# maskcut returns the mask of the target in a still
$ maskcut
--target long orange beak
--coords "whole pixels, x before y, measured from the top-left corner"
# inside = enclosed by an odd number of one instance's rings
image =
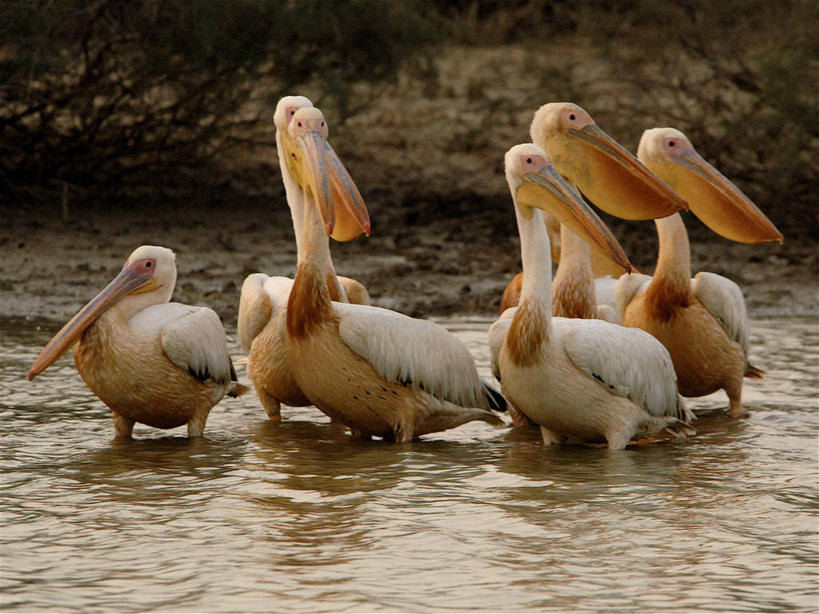
[[[687,203],[664,182],[650,171],[637,158],[604,132],[594,123],[579,129],[570,128],[565,133],[548,138],[545,149],[559,172],[576,184],[586,198],[599,208],[622,219],[643,220],[665,217],[678,211],[688,209]]]
[[[524,174],[524,182],[517,189],[515,195],[515,203],[527,217],[527,208],[534,207],[549,212],[589,244],[603,253],[627,272],[631,270],[631,265],[622,247],[606,225],[583,200],[580,194],[572,187],[565,182],[553,166],[546,166],[536,173],[530,172]]]
[[[715,232],[728,239],[744,243],[759,243],[771,241],[783,242],[783,235],[759,208],[734,184],[706,161],[694,149],[687,149],[678,153],[669,155],[664,160],[652,158],[647,161],[649,168],[666,181],[691,204],[691,211],[704,223]]]
[[[318,207],[328,235],[339,241],[349,241],[363,233],[370,235],[370,222],[368,212],[358,189],[345,167],[326,138],[327,130],[322,114],[317,108],[300,108],[294,115],[289,125],[290,139],[284,143],[288,150],[288,165],[292,163],[291,172],[302,189],[311,193]]]
[[[156,283],[152,278],[138,275],[128,268],[124,268],[105,288],[86,305],[52,338],[34,362],[28,374],[28,380],[32,379],[52,364],[73,346],[86,329],[104,312],[125,296],[132,293],[149,291],[156,287]]]

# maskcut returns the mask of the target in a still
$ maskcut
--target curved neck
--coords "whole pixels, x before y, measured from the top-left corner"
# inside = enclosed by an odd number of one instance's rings
[[[690,280],[691,274],[689,241],[683,221],[678,212],[667,217],[654,220],[658,234],[659,250],[658,259],[652,282],[646,292],[646,300],[654,307],[654,311],[664,318],[672,317],[675,306],[687,306],[690,302]]]
[[[596,318],[596,298],[591,259],[591,246],[564,225],[561,225],[560,235],[561,239],[561,255],[556,274],[552,283],[552,311],[554,316],[576,318]]]
[[[682,218],[678,212],[667,217],[655,220],[658,236],[659,249],[657,265],[654,275],[655,280],[659,277],[687,287],[691,276],[690,257],[690,247],[687,233]]]
[[[522,268],[524,272],[521,293],[521,303],[525,299],[550,306],[548,311],[551,315],[552,286],[552,262],[549,241],[546,228],[537,209],[530,219],[526,219],[516,205],[515,209],[521,245]]]
[[[540,358],[540,354],[549,336],[551,317],[551,271],[552,263],[548,235],[540,215],[534,214],[531,219],[525,219],[516,204],[515,208],[520,238],[523,269],[523,283],[518,307],[506,336],[505,342],[511,361],[521,367],[530,367],[536,364]]]
[[[329,241],[315,203],[307,200],[305,210],[301,254],[294,283],[289,295],[286,319],[287,333],[293,337],[303,337],[309,334],[319,325],[332,317],[331,288],[328,280],[333,280],[334,286],[338,284],[333,271],[330,259]]]

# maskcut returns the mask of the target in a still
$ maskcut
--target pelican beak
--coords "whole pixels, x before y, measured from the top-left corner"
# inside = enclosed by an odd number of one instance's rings
[[[516,189],[515,202],[525,217],[531,218],[533,207],[549,212],[594,248],[600,251],[626,271],[631,271],[631,265],[622,247],[606,225],[584,201],[581,195],[572,187],[565,182],[553,166],[547,166],[535,172],[524,173],[522,185]]]
[[[369,215],[358,188],[327,139],[327,128],[320,110],[311,107],[299,109],[290,121],[288,138],[283,140],[291,173],[304,191],[311,193],[318,207],[328,235],[337,241],[349,241],[363,233],[370,235]]]
[[[311,193],[313,198],[317,205],[327,234],[332,236],[335,226],[335,209],[332,205],[331,184],[329,174],[329,165],[327,159],[325,147],[327,143],[322,134],[316,130],[308,130],[300,133],[294,140],[298,147],[301,154],[298,158],[301,167],[294,176],[301,178],[301,186],[305,193]]]
[[[590,124],[580,129],[569,128],[564,134],[548,139],[546,149],[556,168],[578,186],[584,196],[596,206],[610,214],[623,219],[636,220],[654,219],[668,216],[680,210],[688,210],[688,204],[666,184],[641,163],[637,158],[604,132],[595,124]]]
[[[661,160],[651,159],[648,164],[652,171],[659,175],[687,200],[691,203],[691,210],[698,218],[717,234],[734,241],[753,244],[771,241],[783,242],[783,236],[774,225],[747,196],[728,179],[706,161],[694,149],[688,149],[678,153],[672,154]]]
[[[28,374],[28,380],[32,379],[61,357],[66,351],[70,349],[88,327],[92,325],[101,314],[112,306],[119,300],[129,294],[148,292],[159,286],[154,279],[143,275],[138,275],[126,267],[96,296],[77,313],[49,342],[34,362]]]
[[[368,211],[359,190],[345,167],[329,143],[326,142],[331,186],[335,208],[336,222],[335,228],[330,237],[337,241],[348,241],[356,238],[363,233],[368,237],[370,233],[370,223]]]

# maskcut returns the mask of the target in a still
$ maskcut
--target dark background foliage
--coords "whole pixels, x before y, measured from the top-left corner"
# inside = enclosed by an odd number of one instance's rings
[[[61,201],[66,219],[70,208],[101,204],[124,207],[135,200],[196,203],[215,190],[239,203],[271,190],[272,111],[280,95],[305,91],[331,117],[333,127],[351,123],[384,103],[386,93],[410,101],[462,105],[465,112],[449,145],[453,151],[480,158],[494,170],[504,149],[526,132],[525,118],[548,100],[572,100],[588,109],[605,130],[633,149],[643,127],[670,124],[686,132],[701,153],[741,186],[791,238],[814,236],[818,228],[815,190],[819,167],[819,42],[819,3],[812,0],[670,0],[605,0],[597,3],[578,0],[234,0],[7,0],[0,5],[0,205],[50,210]],[[523,79],[503,65],[489,66],[461,92],[445,75],[458,72],[457,60],[490,49],[509,49],[508,58],[535,68]],[[447,184],[404,175],[405,189],[417,196],[426,192],[454,200],[470,197]],[[372,144],[365,152],[346,152],[363,164],[378,165],[384,151]],[[505,198],[505,186],[499,180],[496,194]],[[440,142],[429,139],[428,148],[441,148]],[[426,157],[420,142],[414,154]]]

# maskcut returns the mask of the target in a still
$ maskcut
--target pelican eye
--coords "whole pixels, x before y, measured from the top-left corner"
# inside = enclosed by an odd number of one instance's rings
[[[675,143],[676,144],[674,140],[670,140],[668,143],[668,146],[671,147],[675,147]]]
[[[533,158],[529,157],[526,160],[527,165],[532,163],[532,159]]]
[[[149,260],[145,262],[145,267],[147,268],[151,268],[153,263],[151,263],[153,262]]]
[[[302,127],[302,122],[300,121],[297,122],[297,127]]]
[[[576,119],[576,115],[573,113],[572,112],[569,116],[569,119],[573,121]]]

